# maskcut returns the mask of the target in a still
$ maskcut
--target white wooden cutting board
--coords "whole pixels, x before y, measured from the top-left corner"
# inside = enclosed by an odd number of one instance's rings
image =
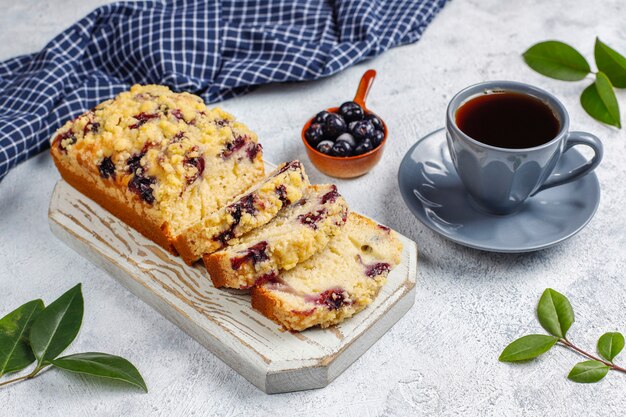
[[[249,295],[240,291],[214,288],[203,265],[189,267],[179,258],[171,255],[60,179],[53,192],[49,212],[50,227],[55,235],[83,256],[105,270],[137,296],[154,308],[260,389],[267,393],[277,393],[325,387],[347,368],[403,316],[414,304],[417,254],[416,243],[401,235],[404,248],[401,264],[390,273],[388,281],[373,304],[346,322],[328,329],[310,329],[300,333],[280,332],[276,324],[251,308]]]

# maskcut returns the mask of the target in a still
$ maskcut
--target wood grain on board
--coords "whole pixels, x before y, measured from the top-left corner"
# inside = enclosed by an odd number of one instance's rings
[[[199,264],[191,267],[144,237],[65,182],[60,180],[53,191],[49,212],[50,225],[54,234],[80,254],[105,270],[137,296],[162,314],[265,393],[277,393],[325,387],[340,374],[390,328],[414,304],[417,254],[415,243],[404,236],[400,236],[404,247],[401,264],[390,273],[388,281],[373,304],[344,323],[324,330],[316,328],[297,333],[279,331],[278,326],[251,307],[249,295],[241,291],[214,288],[203,266]]]

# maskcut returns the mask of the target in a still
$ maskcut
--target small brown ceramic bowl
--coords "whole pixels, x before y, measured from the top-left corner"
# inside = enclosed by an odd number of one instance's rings
[[[371,170],[381,159],[388,135],[388,129],[386,124],[383,119],[379,117],[383,124],[384,130],[384,138],[378,147],[366,153],[358,155],[346,157],[340,157],[323,154],[312,147],[305,138],[305,133],[312,123],[313,117],[306,122],[301,133],[301,137],[306,149],[309,158],[315,167],[325,174],[337,178],[354,178],[365,174]],[[376,71],[371,69],[365,72],[361,80],[354,101],[362,107],[366,114],[375,114],[366,108],[365,101],[372,84],[376,75]],[[338,107],[325,109],[330,113],[337,113],[339,109]]]

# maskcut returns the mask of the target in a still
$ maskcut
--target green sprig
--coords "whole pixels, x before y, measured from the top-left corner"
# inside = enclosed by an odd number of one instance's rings
[[[617,332],[604,333],[599,339],[597,346],[599,357],[582,350],[568,340],[566,334],[570,327],[575,321],[573,309],[568,299],[562,294],[548,287],[542,295],[537,306],[537,317],[541,325],[550,335],[535,334],[524,336],[512,342],[504,349],[499,358],[503,362],[515,362],[533,359],[550,350],[554,345],[559,344],[577,352],[589,359],[575,365],[568,375],[569,379],[576,382],[587,383],[597,382],[604,378],[610,370],[626,373],[626,369],[615,364],[612,360],[624,349],[624,338],[622,334]]]
[[[34,369],[27,375],[0,382],[0,387],[37,376],[42,370],[51,366],[58,369],[105,378],[120,380],[138,387],[147,392],[146,384],[137,369],[127,359],[104,353],[80,353],[57,358],[73,341],[81,328],[84,309],[80,283],[62,295],[45,308],[42,300],[33,300],[19,307],[0,320],[0,376],[22,370],[36,361]]]
[[[565,81],[581,81],[591,74],[595,75],[595,81],[584,89],[580,98],[583,109],[593,118],[606,124],[621,128],[621,120],[619,106],[614,88],[626,88],[626,58],[616,51],[596,38],[594,53],[595,63],[599,71],[593,72],[588,62],[583,55],[571,46],[562,42],[553,40],[542,42],[532,46],[522,55],[525,62],[534,70],[548,77]]]

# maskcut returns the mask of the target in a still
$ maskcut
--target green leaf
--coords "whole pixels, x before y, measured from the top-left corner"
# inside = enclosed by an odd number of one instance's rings
[[[147,392],[148,390],[144,381],[137,369],[127,360],[121,357],[97,352],[90,352],[70,355],[50,361],[54,366],[60,368],[73,372],[118,380],[126,382],[136,386]]]
[[[624,347],[625,343],[624,337],[621,333],[617,332],[609,332],[602,335],[598,340],[597,349],[600,355],[606,360],[611,361],[621,352]]]
[[[523,57],[526,63],[534,70],[546,76],[557,79],[567,81],[576,81],[584,79],[591,70],[589,65],[585,58],[574,48],[562,42],[556,41],[546,41],[534,45],[524,52]]]
[[[568,378],[573,381],[583,383],[590,383],[597,382],[604,378],[609,371],[609,367],[598,361],[594,360],[590,360],[577,363],[568,375]]]
[[[39,366],[49,362],[60,354],[73,341],[77,334],[82,323],[83,311],[83,299],[81,291],[81,283],[74,287],[62,295],[43,310],[33,324],[30,330],[30,343],[36,358]]]
[[[596,63],[600,71],[607,75],[613,86],[620,88],[626,88],[626,58],[599,40],[597,37],[596,40],[594,51]]]
[[[621,128],[620,113],[618,102],[609,79],[601,72],[596,73],[596,81],[585,89],[580,97],[581,104],[587,113],[595,119],[607,124]]]
[[[563,339],[574,320],[574,313],[570,303],[566,297],[553,289],[549,288],[545,290],[540,299],[537,308],[537,315],[540,323],[546,331],[555,336]]]
[[[507,346],[500,355],[499,360],[503,362],[514,362],[526,360],[534,358],[548,351],[558,341],[558,337],[536,334],[524,336],[514,341]]]
[[[28,342],[28,336],[32,323],[44,308],[43,300],[37,299],[24,304],[8,314],[0,320],[0,376],[7,373],[21,370],[31,364],[35,359]]]

